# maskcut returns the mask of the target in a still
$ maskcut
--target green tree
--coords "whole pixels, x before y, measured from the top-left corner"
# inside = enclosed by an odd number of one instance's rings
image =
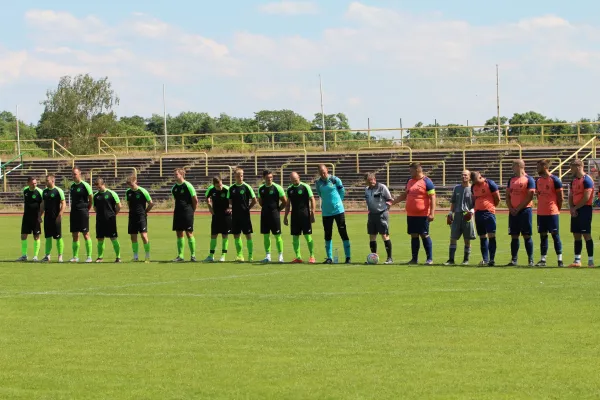
[[[119,99],[112,88],[111,84],[106,77],[96,80],[88,74],[73,77],[65,76],[61,78],[56,89],[47,91],[45,100],[40,103],[45,107],[38,126],[38,135],[43,138],[63,138],[75,153],[86,153],[93,151],[95,142],[92,137],[100,134],[109,128],[115,127],[112,123],[116,122],[116,116],[113,111],[113,107],[119,104]]]
[[[528,126],[524,127],[515,125],[530,124],[543,124],[552,122],[549,118],[539,113],[532,111],[524,113],[516,113],[510,118],[509,123],[511,125],[509,129],[509,135],[512,137],[516,137],[524,135],[540,135],[542,129],[538,126]]]

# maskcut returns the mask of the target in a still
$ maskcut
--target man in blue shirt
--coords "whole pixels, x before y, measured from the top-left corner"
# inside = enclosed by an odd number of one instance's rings
[[[338,231],[343,242],[347,265],[351,262],[351,246],[347,231],[343,201],[345,194],[345,189],[340,179],[332,175],[328,175],[328,168],[324,165],[319,165],[319,172],[320,178],[316,182],[316,191],[321,199],[322,218],[325,235],[325,246],[327,258],[324,263],[329,264],[333,263],[332,244],[332,234],[334,220],[338,228]]]

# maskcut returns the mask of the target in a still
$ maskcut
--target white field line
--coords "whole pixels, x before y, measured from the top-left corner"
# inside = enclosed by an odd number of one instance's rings
[[[197,278],[193,279],[184,279],[168,281],[161,281],[133,283],[121,285],[93,287],[81,288],[77,289],[34,292],[0,292],[0,298],[7,297],[12,297],[26,295],[66,295],[71,293],[90,292],[98,290],[123,289],[134,287],[146,287],[184,283],[211,281],[227,280],[254,277],[259,277],[284,274],[290,274],[302,272],[312,272],[342,269],[356,268],[362,266],[354,265],[343,265],[345,266],[304,269],[291,269],[252,274],[244,274],[221,276]]]
[[[525,291],[544,289],[555,289],[578,288],[591,285],[582,282],[582,285],[564,285],[558,284],[552,285],[548,285],[541,283],[537,285],[516,287],[486,287],[464,288],[435,288],[419,290],[367,291],[333,292],[317,292],[285,293],[254,293],[250,292],[240,293],[116,293],[94,292],[74,292],[70,291],[60,292],[56,291],[52,292],[25,292],[9,294],[1,294],[0,298],[29,297],[45,296],[68,297],[129,297],[152,298],[256,298],[269,298],[296,299],[316,297],[353,297],[375,295],[381,296],[392,295],[416,295],[426,293],[442,293],[499,292],[503,291],[512,292],[516,290]]]

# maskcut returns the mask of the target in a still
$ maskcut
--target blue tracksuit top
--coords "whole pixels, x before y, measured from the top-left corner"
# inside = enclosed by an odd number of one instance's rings
[[[330,174],[326,180],[319,178],[316,182],[316,191],[322,200],[321,204],[322,212],[322,216],[326,217],[330,216],[334,216],[345,212],[343,204],[343,200],[345,195],[345,189],[341,180],[337,177],[331,175]]]

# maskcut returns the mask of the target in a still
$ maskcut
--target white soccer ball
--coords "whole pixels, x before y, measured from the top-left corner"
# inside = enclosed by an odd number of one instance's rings
[[[374,253],[372,253],[367,256],[367,263],[370,264],[378,264],[379,260],[379,258],[378,254]]]

